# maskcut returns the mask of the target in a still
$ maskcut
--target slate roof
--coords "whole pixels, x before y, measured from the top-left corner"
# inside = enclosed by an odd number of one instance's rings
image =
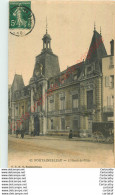
[[[47,39],[51,40],[51,36],[50,35],[46,33],[43,37],[42,40]]]
[[[95,29],[94,32],[91,42],[88,53],[86,58],[86,62],[92,62],[96,60],[107,56],[107,54],[103,41],[104,41],[101,35],[102,34],[99,34]]]
[[[24,87],[24,83],[22,75],[15,74],[14,79],[12,85],[12,92],[19,90],[20,90]]]

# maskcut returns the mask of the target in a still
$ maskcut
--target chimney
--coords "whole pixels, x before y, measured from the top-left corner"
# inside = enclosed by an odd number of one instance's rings
[[[113,38],[110,42],[111,48],[111,55],[114,56],[114,42]]]

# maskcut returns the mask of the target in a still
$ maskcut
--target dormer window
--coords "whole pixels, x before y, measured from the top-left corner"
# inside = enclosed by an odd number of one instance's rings
[[[87,66],[86,73],[87,75],[92,73],[93,68],[90,64],[90,66]]]
[[[59,78],[60,85],[63,85],[65,81],[65,75],[63,75],[65,74],[61,75],[60,80]]]
[[[89,72],[92,70],[90,65],[87,69],[88,73]]]
[[[53,82],[50,83],[50,88],[54,87],[53,86]]]
[[[77,80],[77,74],[73,76],[74,81]]]
[[[64,83],[64,79],[62,79],[61,82],[62,86]]]

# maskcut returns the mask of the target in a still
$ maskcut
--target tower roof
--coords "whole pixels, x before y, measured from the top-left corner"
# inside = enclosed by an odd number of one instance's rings
[[[94,31],[91,43],[89,49],[86,59],[86,61],[91,62],[101,58],[107,56],[107,54],[103,41],[101,34],[100,32],[100,34],[97,32],[95,28],[94,27]]]
[[[14,79],[12,85],[12,90],[13,92],[17,90],[21,90],[24,86],[24,83],[22,75],[15,74]]]
[[[48,52],[53,53],[51,47],[51,37],[48,33],[47,26],[47,20],[46,23],[46,33],[43,37],[42,39],[43,41],[43,46],[42,53],[46,52],[50,53]]]
[[[43,37],[42,40],[46,39],[50,39],[51,41],[51,36],[50,35],[46,33]]]

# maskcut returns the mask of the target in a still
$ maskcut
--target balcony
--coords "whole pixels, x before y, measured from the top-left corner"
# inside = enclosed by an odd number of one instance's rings
[[[81,106],[80,111],[81,114],[85,116],[94,115],[96,110],[97,110],[97,105],[94,104],[92,107],[93,108],[87,108],[87,105]],[[99,110],[99,109],[98,108],[98,110]]]
[[[65,113],[65,114],[77,112],[79,111],[79,108],[73,108],[71,109],[59,110],[59,114],[61,114]]]
[[[106,113],[110,113],[114,111],[114,106],[104,106],[103,108],[103,112]]]
[[[56,111],[48,111],[48,115],[52,115],[53,116],[58,114],[58,112]]]
[[[59,114],[61,114],[65,113],[65,109],[61,110],[59,110]]]
[[[48,115],[58,115],[69,114],[74,113],[79,111],[79,108],[75,108],[73,109],[67,109],[55,111],[50,111],[49,110]]]

